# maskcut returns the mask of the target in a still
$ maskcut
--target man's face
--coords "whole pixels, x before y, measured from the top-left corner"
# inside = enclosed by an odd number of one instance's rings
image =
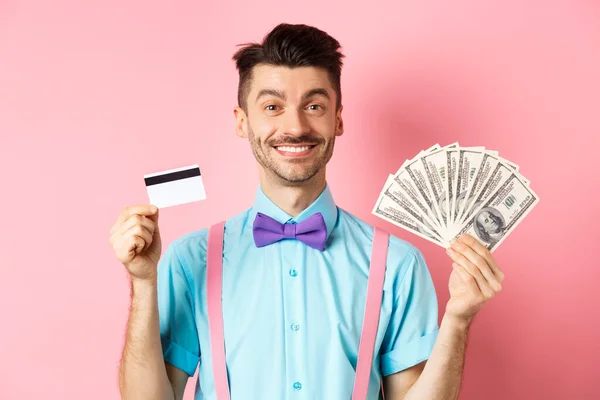
[[[285,182],[297,184],[307,181],[323,170],[332,155],[336,136],[340,136],[343,132],[341,116],[341,107],[336,111],[336,95],[326,71],[316,67],[298,67],[294,68],[261,65],[254,67],[251,86],[247,98],[247,111],[236,106],[237,132],[240,137],[248,138],[255,158],[267,174],[274,175]]]
[[[488,211],[483,211],[485,212],[480,213],[477,218],[480,225],[490,234],[498,233],[501,229],[501,221],[493,214]]]

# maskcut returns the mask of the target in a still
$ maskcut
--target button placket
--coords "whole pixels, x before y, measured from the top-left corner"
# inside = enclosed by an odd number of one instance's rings
[[[304,284],[304,279],[298,279],[300,271],[298,263],[302,259],[297,256],[302,252],[305,245],[298,241],[293,240],[285,242],[285,257],[281,260],[287,264],[289,283],[285,285],[286,289],[286,296],[294,300],[287,303],[289,308],[285,319],[287,324],[286,331],[286,336],[289,336],[288,346],[290,346],[289,357],[287,361],[288,365],[288,387],[291,392],[296,393],[302,389],[305,382],[300,381],[304,378],[305,373],[303,367],[305,362],[302,349],[304,341],[302,337],[301,325],[304,312],[303,308],[304,301],[301,300],[305,295],[303,288]]]

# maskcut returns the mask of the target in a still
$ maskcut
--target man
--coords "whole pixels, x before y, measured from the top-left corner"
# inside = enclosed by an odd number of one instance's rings
[[[326,165],[333,153],[335,138],[343,134],[340,76],[342,54],[338,41],[314,27],[281,24],[269,33],[261,44],[246,45],[234,55],[239,74],[238,106],[234,108],[237,135],[248,140],[258,165],[260,184],[252,207],[226,221],[222,255],[222,309],[227,375],[232,400],[255,399],[351,399],[369,272],[369,258],[373,241],[373,228],[335,205],[326,177]],[[120,372],[120,389],[124,399],[181,399],[188,379],[201,364],[195,399],[216,399],[207,313],[207,229],[190,233],[171,243],[160,261],[161,247],[157,209],[148,204],[125,208],[111,231],[111,242],[117,256],[130,273],[132,292],[131,309]],[[382,379],[386,399],[456,399],[459,391],[468,328],[475,313],[500,290],[503,276],[489,252],[471,236],[461,237],[448,252],[454,265],[449,284],[451,297],[439,328],[435,289],[422,254],[411,244],[391,236],[388,245],[383,294],[367,399],[379,398]],[[310,245],[294,238],[265,243],[257,236],[254,228],[260,218],[284,225],[286,232],[316,217],[322,223],[323,243]]]

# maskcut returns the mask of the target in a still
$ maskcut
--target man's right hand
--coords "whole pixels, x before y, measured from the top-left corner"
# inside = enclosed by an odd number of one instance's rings
[[[145,281],[151,281],[156,279],[157,267],[161,254],[161,240],[158,225],[158,208],[149,204],[142,204],[125,208],[120,215],[110,231],[110,243],[114,250],[117,257],[127,269],[132,280]]]

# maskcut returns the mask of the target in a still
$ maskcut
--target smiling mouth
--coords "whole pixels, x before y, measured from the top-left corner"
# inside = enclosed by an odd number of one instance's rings
[[[315,147],[317,145],[292,145],[294,146],[287,145],[283,145],[281,146],[274,146],[275,149],[282,153],[303,153],[308,151]]]
[[[306,143],[290,144],[288,143],[286,144],[272,146],[280,156],[284,157],[289,160],[296,159],[296,160],[303,159],[310,157],[316,150],[317,144],[313,144],[304,142]]]

